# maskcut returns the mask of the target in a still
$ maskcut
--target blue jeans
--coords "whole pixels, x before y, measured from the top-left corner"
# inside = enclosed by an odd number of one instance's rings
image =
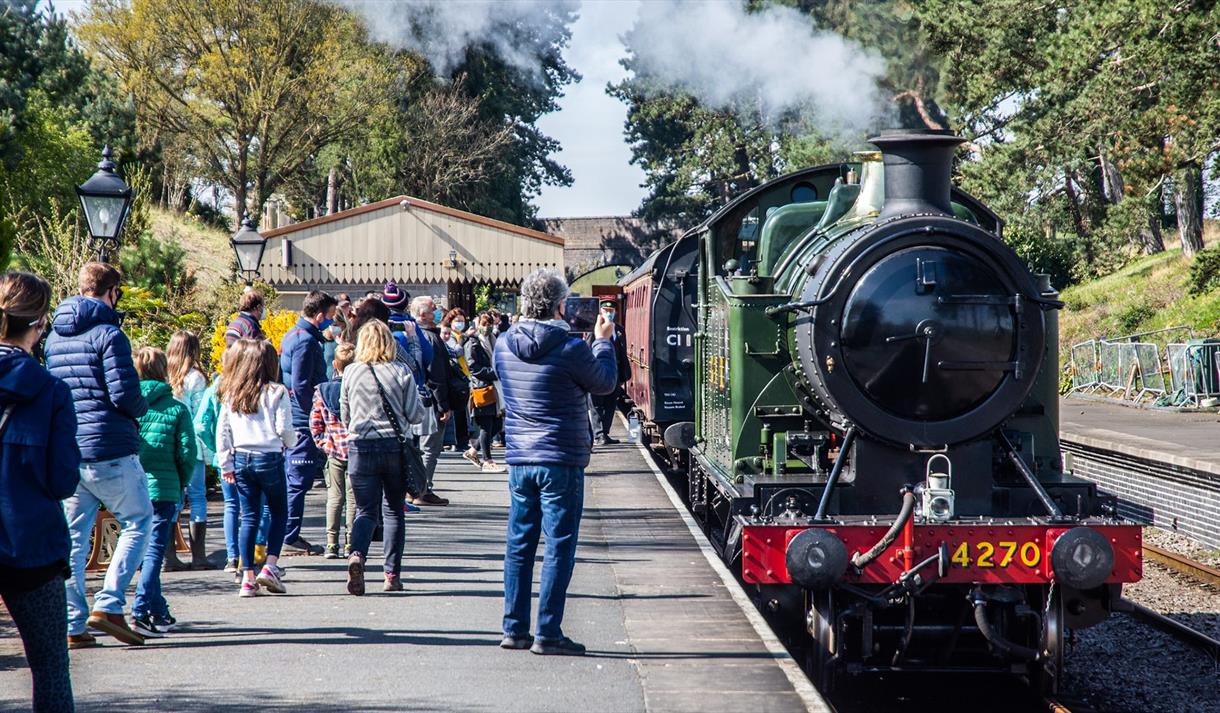
[[[355,502],[356,517],[349,527],[352,552],[357,553],[366,558],[377,520],[377,507],[382,506],[383,532],[384,573],[388,576],[399,576],[405,543],[405,518],[406,479],[404,474],[400,442],[395,438],[351,440],[347,475]]]
[[[224,500],[223,525],[226,547],[226,560],[234,560],[239,559],[238,540],[240,517],[240,505],[238,487],[236,483],[231,484],[221,479],[221,488]],[[262,500],[262,513],[256,536],[256,544],[266,544],[270,526],[270,511],[265,496]]]
[[[546,641],[563,639],[561,626],[568,588],[574,565],[580,521],[583,509],[583,468],[558,465],[534,464],[521,466],[509,466],[509,488],[511,499],[504,566],[505,606],[503,630],[506,635],[521,637],[529,634],[533,568],[540,534],[546,533],[546,545],[540,584],[538,622],[536,638]]]
[[[284,542],[294,542],[300,538],[306,495],[321,472],[323,457],[321,452],[313,442],[310,431],[307,427],[296,429],[297,442],[287,453],[287,486],[288,518]]]
[[[191,522],[202,523],[207,523],[206,478],[206,470],[202,461],[196,463],[194,474],[186,489],[186,494],[190,506]]]
[[[104,504],[121,525],[122,529],[100,591],[95,595],[93,610],[113,614],[122,614],[126,603],[125,591],[145,555],[148,534],[153,515],[146,476],[137,456],[133,455],[117,459],[92,463],[83,463],[80,467],[81,481],[74,495],[65,500],[63,505],[71,540],[70,563],[72,577],[65,582],[68,614],[68,634],[84,634],[90,610],[87,600],[85,582],[85,567],[89,552],[91,535],[97,516],[99,504]]]
[[[147,550],[143,562],[132,607],[132,616],[144,616],[148,615],[167,616],[169,612],[167,604],[162,592],[160,577],[162,565],[167,547],[173,546],[173,527],[177,525],[177,516],[180,504],[175,502],[158,501],[152,503],[153,515]]]
[[[253,453],[238,451],[234,457],[234,471],[239,498],[241,514],[241,523],[239,537],[239,551],[243,566],[247,569],[253,569],[255,534],[259,527],[263,498],[270,511],[270,527],[267,543],[267,555],[279,556],[283,544],[287,515],[287,497],[284,458],[280,453]]]

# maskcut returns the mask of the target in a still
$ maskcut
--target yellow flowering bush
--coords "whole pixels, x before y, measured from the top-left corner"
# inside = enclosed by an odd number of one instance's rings
[[[262,329],[268,338],[278,351],[284,335],[295,325],[298,319],[298,314],[290,310],[270,310],[268,314],[260,323]],[[222,357],[226,347],[224,337],[228,324],[237,316],[233,313],[215,325],[213,331],[211,339],[211,363],[214,371],[219,374],[222,370]]]

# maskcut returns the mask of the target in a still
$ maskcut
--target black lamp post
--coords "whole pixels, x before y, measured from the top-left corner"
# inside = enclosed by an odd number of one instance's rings
[[[249,215],[243,218],[239,231],[232,236],[230,243],[236,253],[239,269],[245,274],[247,285],[252,284],[254,278],[258,276],[262,258],[266,245],[266,239],[258,233]]]
[[[98,261],[108,262],[110,251],[118,248],[121,232],[128,216],[134,192],[115,171],[117,165],[111,160],[112,152],[108,145],[103,148],[102,159],[94,175],[76,189],[87,223]]]

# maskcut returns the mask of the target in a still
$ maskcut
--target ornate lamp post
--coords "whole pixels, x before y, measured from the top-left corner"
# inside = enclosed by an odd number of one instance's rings
[[[75,188],[86,218],[97,258],[100,262],[108,262],[111,250],[118,250],[121,232],[128,216],[134,192],[115,171],[117,165],[111,160],[112,152],[108,145],[102,150],[102,159],[95,174],[84,183]]]
[[[247,285],[252,285],[253,279],[258,276],[262,258],[266,245],[266,239],[258,233],[249,215],[246,215],[243,219],[239,230],[232,237],[230,242],[236,254],[239,268],[245,275]]]

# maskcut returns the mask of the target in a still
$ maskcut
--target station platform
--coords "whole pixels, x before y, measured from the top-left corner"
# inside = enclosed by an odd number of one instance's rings
[[[1060,437],[1066,465],[1076,474],[1097,484],[1101,490],[1117,497],[1119,512],[1134,521],[1151,524],[1190,537],[1206,547],[1220,548],[1220,438],[1216,438],[1220,424],[1220,414],[1209,412],[1180,412],[1128,407],[1091,398],[1066,397],[1060,400]]]
[[[140,647],[127,647],[101,636],[103,647],[71,652],[73,682],[79,710],[135,711],[248,710],[595,711],[825,711],[829,709],[769,631],[723,567],[706,555],[686,519],[637,446],[625,444],[597,448],[586,477],[585,511],[564,624],[565,633],[589,647],[586,657],[546,657],[498,648],[503,607],[502,564],[507,505],[506,474],[482,474],[454,453],[444,453],[436,479],[438,491],[453,504],[408,515],[403,594],[380,592],[379,545],[373,544],[368,593],[360,599],[345,594],[346,561],[309,557],[286,557],[288,594],[240,600],[231,575],[217,571],[164,574],[162,582],[173,613],[183,624],[179,631]],[[0,710],[29,708],[29,678],[11,622],[0,606]],[[306,539],[322,543],[325,492],[318,488],[308,495]],[[212,502],[211,550],[220,557],[219,503]]]

